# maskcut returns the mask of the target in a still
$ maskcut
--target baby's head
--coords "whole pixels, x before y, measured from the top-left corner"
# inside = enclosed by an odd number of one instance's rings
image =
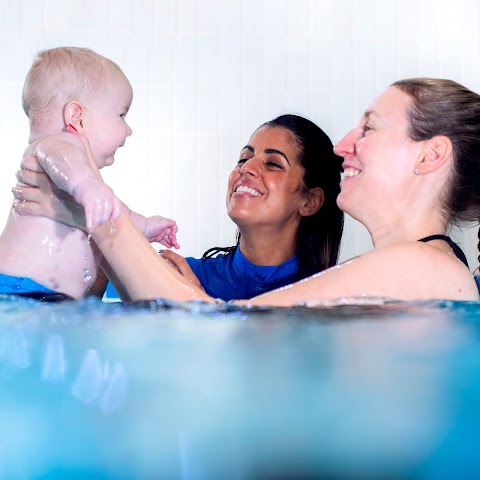
[[[118,65],[109,59],[100,55],[89,49],[74,47],[60,47],[39,52],[36,57],[27,75],[23,90],[22,101],[24,110],[29,119],[30,127],[30,142],[40,137],[65,130],[69,123],[88,138],[100,168],[113,162],[113,155],[118,147],[123,146],[126,137],[132,133],[125,121],[125,116],[130,106],[133,94],[130,83]]]

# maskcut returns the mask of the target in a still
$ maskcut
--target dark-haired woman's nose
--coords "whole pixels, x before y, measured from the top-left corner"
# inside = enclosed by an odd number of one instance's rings
[[[355,143],[358,135],[357,133],[357,129],[353,129],[345,135],[334,147],[334,153],[340,157],[344,157],[349,154],[353,154],[355,150]]]
[[[258,175],[258,160],[254,157],[251,158],[247,160],[242,164],[240,169],[241,173],[246,175],[247,174],[254,176]]]

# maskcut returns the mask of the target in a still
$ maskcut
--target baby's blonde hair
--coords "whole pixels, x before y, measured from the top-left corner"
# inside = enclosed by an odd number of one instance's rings
[[[62,122],[63,108],[69,101],[76,100],[83,102],[92,99],[109,84],[109,75],[114,71],[122,72],[119,66],[108,58],[104,57],[89,49],[74,47],[60,47],[42,51],[37,54],[25,80],[22,96],[22,102],[24,110],[29,119],[31,130],[44,130]]]

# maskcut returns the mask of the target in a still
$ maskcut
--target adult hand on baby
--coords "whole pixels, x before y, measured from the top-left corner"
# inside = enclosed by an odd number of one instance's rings
[[[57,188],[54,184],[44,172],[36,157],[25,157],[21,163],[22,170],[17,172],[17,178],[19,182],[12,190],[16,200],[13,206],[14,211],[22,215],[39,216],[43,216],[70,226],[86,230],[85,216],[83,207],[76,202],[69,194]]]
[[[160,216],[151,216],[146,219],[146,224],[144,232],[143,231],[145,237],[150,243],[155,242],[160,243],[168,248],[174,247],[179,250],[180,246],[177,241],[176,235],[178,231],[178,228],[174,220]]]
[[[184,257],[170,250],[165,251],[161,252],[162,257],[166,260],[175,268],[191,283],[195,286],[201,288],[203,291],[203,288],[198,278],[193,272],[188,263]]]

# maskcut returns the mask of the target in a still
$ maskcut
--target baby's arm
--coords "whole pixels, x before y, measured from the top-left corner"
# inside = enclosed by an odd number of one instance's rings
[[[177,241],[176,235],[178,231],[178,228],[174,220],[157,215],[146,218],[146,224],[144,232],[144,236],[150,243],[155,242],[160,243],[168,248],[174,247],[179,250],[180,246]]]
[[[168,248],[174,247],[177,249],[181,248],[177,242],[176,235],[178,228],[174,220],[160,216],[156,216],[146,217],[129,209],[127,205],[123,204],[124,210],[128,215],[131,221],[150,243],[155,242],[160,243]]]
[[[88,161],[83,144],[79,138],[70,133],[63,132],[56,134],[50,135],[32,143],[27,149],[24,156],[36,156],[41,166],[50,178],[58,187],[74,197],[76,201],[84,207],[87,230],[91,231],[107,221],[115,221],[120,215],[123,205],[110,188],[101,179],[99,172],[94,170]]]

